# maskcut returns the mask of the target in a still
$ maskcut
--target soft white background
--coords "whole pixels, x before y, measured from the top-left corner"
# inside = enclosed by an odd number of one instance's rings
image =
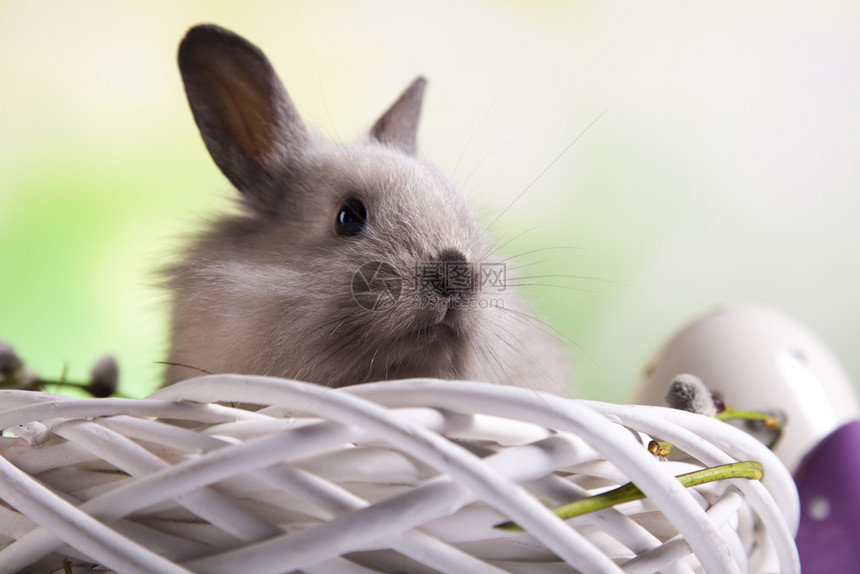
[[[723,302],[757,301],[787,312],[819,334],[858,381],[860,374],[857,248],[860,238],[860,3],[853,1],[596,2],[323,1],[221,3],[1,2],[0,12],[0,335],[46,371],[63,361],[80,370],[102,349],[117,352],[125,369],[124,381],[143,392],[155,387],[165,340],[163,298],[153,286],[152,272],[175,246],[173,239],[228,203],[230,188],[207,156],[190,116],[175,65],[176,45],[188,26],[209,20],[235,30],[266,50],[305,119],[334,138],[356,138],[418,73],[430,78],[420,137],[420,153],[455,176],[486,223],[510,206],[490,232],[504,240],[520,236],[504,249],[511,255],[553,246],[530,255],[538,275],[577,275],[597,278],[543,277],[532,291],[543,313],[569,340],[579,368],[578,394],[591,398],[622,401],[644,362],[681,324]],[[558,154],[604,110],[600,119],[555,164]]]

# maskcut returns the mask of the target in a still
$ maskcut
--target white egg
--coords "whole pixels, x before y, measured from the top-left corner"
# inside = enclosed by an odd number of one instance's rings
[[[844,423],[858,418],[860,410],[856,391],[840,365],[827,348],[807,329],[782,313],[755,306],[735,306],[720,309],[686,326],[669,340],[646,367],[635,388],[631,402],[638,404],[664,405],[666,393],[673,378],[682,373],[697,375],[712,392],[736,409],[783,412],[787,420],[782,437],[774,451],[793,473],[805,454],[823,438]]]

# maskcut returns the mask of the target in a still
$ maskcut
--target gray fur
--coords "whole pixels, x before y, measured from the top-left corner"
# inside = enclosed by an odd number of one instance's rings
[[[242,213],[221,217],[190,246],[182,262],[168,270],[168,283],[173,295],[172,343],[165,383],[170,384],[203,371],[277,375],[336,387],[363,382],[421,376],[479,380],[524,386],[564,394],[567,372],[566,354],[528,308],[508,288],[502,292],[474,290],[455,296],[443,295],[419,282],[421,263],[456,254],[472,264],[491,261],[489,243],[457,187],[436,168],[414,158],[417,124],[425,81],[419,78],[374,125],[368,138],[351,146],[333,145],[306,130],[263,53],[234,34],[209,25],[190,30],[179,53],[195,53],[195,65],[219,65],[205,57],[208,51],[220,61],[240,53],[244,68],[265,76],[240,78],[238,90],[257,90],[247,101],[263,102],[262,109],[243,108],[240,113],[272,113],[276,133],[261,135],[276,152],[262,158],[246,152],[254,146],[238,145],[213,102],[224,101],[223,94],[211,94],[212,83],[197,82],[190,58],[181,67],[192,110],[207,146],[221,170],[241,190]],[[400,296],[389,310],[365,310],[350,292],[354,275],[363,262],[388,262],[402,279]],[[358,197],[367,208],[369,224],[362,234],[350,238],[335,233],[335,218],[345,199]],[[501,301],[501,307],[481,305],[490,299]],[[468,307],[445,312],[456,302]]]
[[[666,396],[666,403],[672,408],[712,416],[717,414],[712,395],[699,377],[691,374],[682,374],[675,377]]]

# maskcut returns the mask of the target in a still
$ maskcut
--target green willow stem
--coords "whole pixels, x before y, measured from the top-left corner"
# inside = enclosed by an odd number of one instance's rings
[[[716,415],[717,419],[722,421],[737,420],[747,420],[760,421],[765,424],[766,428],[774,432],[774,436],[768,444],[768,448],[773,449],[781,437],[783,431],[783,427],[781,423],[775,416],[765,413],[754,411],[738,410],[728,407]]]
[[[81,382],[65,380],[65,371],[58,380],[41,379],[41,378],[32,379],[25,387],[20,387],[16,386],[16,382],[10,378],[4,378],[0,377],[0,390],[8,386],[17,390],[38,391],[43,391],[46,387],[53,386],[60,388],[63,387],[72,387],[91,393],[90,388],[91,384]],[[133,397],[117,392],[113,392],[110,397],[129,398]]]
[[[26,386],[21,388],[21,390],[39,390],[47,386],[63,386],[74,387],[83,389],[87,389],[89,385],[87,383],[65,380],[62,376],[60,379],[56,380],[43,379],[39,378],[31,380]],[[6,385],[15,385],[15,380],[0,379],[0,388],[2,388]]]
[[[628,502],[644,499],[645,495],[636,485],[631,482],[612,490],[556,507],[552,511],[560,518],[565,520]],[[755,461],[745,461],[712,467],[676,476],[685,489],[720,480],[739,478],[754,480],[760,480],[764,472],[763,464]],[[522,531],[522,528],[512,521],[508,521],[494,525],[494,528],[509,531]]]

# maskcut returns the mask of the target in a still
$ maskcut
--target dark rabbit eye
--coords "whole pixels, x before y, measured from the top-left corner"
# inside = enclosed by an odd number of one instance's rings
[[[367,211],[364,205],[360,200],[352,198],[347,200],[340,209],[337,214],[336,221],[336,231],[338,235],[345,236],[355,236],[361,233],[367,227]]]

